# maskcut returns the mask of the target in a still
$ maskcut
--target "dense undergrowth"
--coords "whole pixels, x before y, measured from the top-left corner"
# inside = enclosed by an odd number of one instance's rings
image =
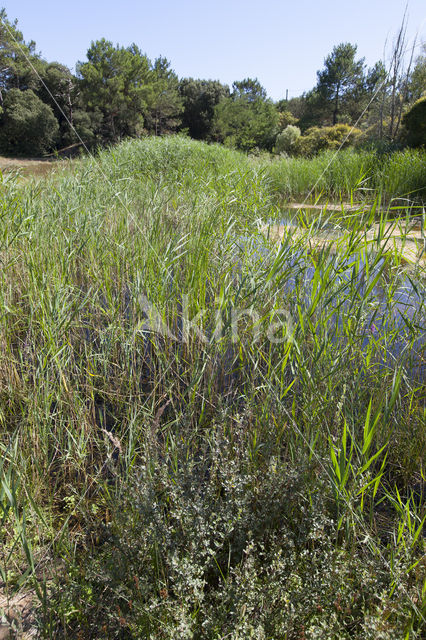
[[[40,181],[23,185],[10,178],[3,183],[0,220],[0,412],[2,461],[0,467],[0,569],[4,592],[34,588],[38,596],[39,634],[46,638],[290,638],[421,638],[425,627],[424,490],[425,424],[424,267],[409,273],[410,292],[417,304],[401,310],[397,292],[408,284],[403,262],[393,247],[367,241],[365,231],[375,218],[367,210],[352,218],[352,234],[337,253],[309,249],[315,223],[298,235],[273,244],[259,229],[277,213],[274,189],[284,162],[269,166],[231,151],[181,138],[128,142]]]

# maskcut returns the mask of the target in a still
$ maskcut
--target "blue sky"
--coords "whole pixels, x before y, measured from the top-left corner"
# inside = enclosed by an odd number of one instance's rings
[[[350,42],[358,45],[358,53],[370,65],[382,57],[386,38],[389,46],[403,16],[406,0],[256,0],[219,0],[209,2],[202,0],[159,1],[133,0],[74,0],[70,3],[39,0],[0,1],[11,19],[16,18],[26,40],[34,39],[43,56],[50,61],[57,60],[73,68],[77,60],[83,60],[91,41],[104,37],[124,46],[135,42],[152,60],[160,55],[166,56],[179,76],[217,79],[228,84],[246,77],[257,77],[274,100],[284,97],[287,88],[291,98],[315,86],[316,71],[322,67],[325,56],[340,42]],[[407,34],[411,43],[418,30],[421,39],[426,40],[426,3],[422,0],[408,0],[409,21]]]

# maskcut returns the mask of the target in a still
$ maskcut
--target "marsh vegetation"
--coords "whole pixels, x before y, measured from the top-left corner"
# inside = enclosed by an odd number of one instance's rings
[[[0,578],[4,595],[33,590],[40,638],[384,638],[421,638],[425,628],[424,490],[425,484],[425,270],[421,260],[408,265],[395,245],[382,242],[386,224],[399,215],[392,207],[391,194],[420,201],[425,156],[409,151],[373,166],[367,156],[342,155],[324,176],[320,160],[267,161],[180,137],[131,141],[63,167],[60,163],[44,180],[22,181],[5,175],[1,188],[0,239],[0,450]],[[370,188],[368,203],[347,215],[331,210],[309,219],[299,211],[298,233],[285,233],[278,241],[264,230],[282,216],[282,199],[307,196],[316,180],[323,199]],[[342,223],[347,231],[336,250],[311,245],[315,235]],[[403,208],[400,225],[409,235],[411,216],[420,210]]]

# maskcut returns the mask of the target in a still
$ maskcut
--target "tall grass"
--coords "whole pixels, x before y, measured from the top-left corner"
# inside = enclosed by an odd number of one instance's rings
[[[407,150],[390,154],[378,154],[373,151],[349,150],[337,153],[329,151],[310,159],[302,158],[288,158],[272,161],[266,165],[268,174],[278,195],[288,199],[297,199],[305,197],[309,194],[314,198],[320,194],[328,197],[349,199],[352,195],[357,201],[373,201],[379,194],[383,202],[388,203],[391,199],[404,198],[419,203],[424,202],[426,197],[426,158],[423,151]]]
[[[407,285],[401,260],[391,249],[367,239],[364,218],[357,222],[337,254],[310,248],[316,223],[294,238],[289,233],[279,246],[258,230],[276,214],[270,172],[240,154],[180,138],[128,142],[39,182],[20,185],[11,181],[3,191],[0,221],[0,422],[4,462],[0,467],[0,521],[7,568],[1,574],[9,592],[36,583],[40,602],[39,621],[42,637],[149,638],[372,638],[421,637],[425,614],[423,504],[425,439],[424,370],[424,269],[410,275],[419,305],[395,313],[398,290]],[[196,316],[198,331],[186,324]]]

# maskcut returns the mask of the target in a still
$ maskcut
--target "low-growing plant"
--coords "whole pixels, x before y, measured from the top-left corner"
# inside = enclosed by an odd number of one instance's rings
[[[423,151],[414,150],[396,151],[392,153],[380,153],[375,150],[365,150],[343,149],[337,153],[332,151],[324,151],[312,158],[281,158],[265,164],[265,168],[272,181],[272,186],[279,198],[292,199],[303,198],[309,195],[341,199],[352,199],[373,202],[378,196],[384,204],[389,203],[392,199],[405,198],[408,205],[412,202],[422,204],[425,200],[425,191],[426,160]]]

